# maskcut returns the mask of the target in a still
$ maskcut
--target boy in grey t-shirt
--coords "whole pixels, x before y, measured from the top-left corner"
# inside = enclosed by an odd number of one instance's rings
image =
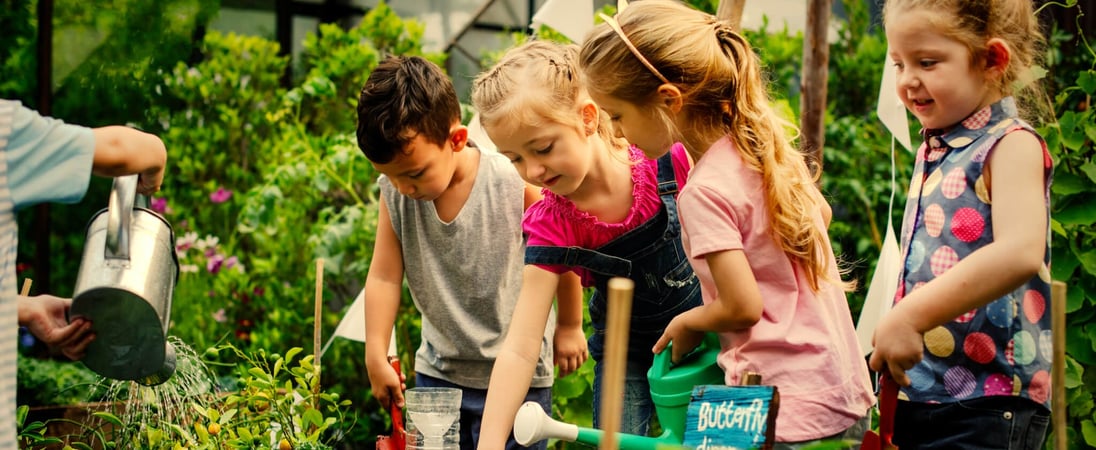
[[[422,342],[415,357],[416,386],[456,387],[463,390],[460,422],[462,450],[474,450],[491,371],[520,292],[524,253],[521,221],[526,206],[539,198],[539,192],[525,184],[506,158],[469,146],[467,128],[460,123],[460,106],[450,80],[437,66],[419,57],[389,57],[375,68],[362,89],[359,100],[357,134],[359,147],[382,176],[378,179],[381,195],[374,253],[365,284],[366,335],[366,362],[373,394],[382,405],[402,404],[402,376],[390,368],[386,353],[405,278],[416,307],[422,315]],[[551,410],[553,327],[548,326],[533,382],[526,399]],[[560,327],[581,327],[582,295],[578,278],[572,277],[559,290]],[[585,359],[585,342],[556,344],[559,349],[569,349],[561,357]],[[521,448],[511,438],[507,448]]]

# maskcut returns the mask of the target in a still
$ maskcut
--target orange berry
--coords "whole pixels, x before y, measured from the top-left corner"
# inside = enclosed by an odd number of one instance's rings
[[[217,423],[212,423],[208,425],[207,430],[211,435],[218,435],[221,430],[221,425]]]
[[[289,441],[284,438],[280,440],[278,448],[280,450],[292,450],[292,446],[289,442]]]

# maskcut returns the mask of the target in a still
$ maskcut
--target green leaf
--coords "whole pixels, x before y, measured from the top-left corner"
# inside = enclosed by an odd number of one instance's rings
[[[1080,326],[1073,326],[1066,329],[1067,338],[1066,341],[1067,353],[1081,363],[1088,365],[1096,365],[1096,353],[1093,349],[1091,337],[1087,333],[1086,327]]]
[[[1063,225],[1088,225],[1096,223],[1096,205],[1086,201],[1078,201],[1064,207],[1052,216]]]
[[[1080,170],[1085,173],[1091,182],[1096,182],[1096,164],[1090,161],[1084,164],[1080,168]]]
[[[1065,196],[1088,191],[1096,190],[1092,183],[1086,181],[1082,178],[1074,174],[1067,172],[1055,173],[1051,189],[1053,194],[1060,196]]]
[[[302,415],[302,419],[308,424],[314,425],[318,427],[322,425],[324,420],[322,413],[318,410],[313,408],[308,408]]]
[[[1052,251],[1052,256],[1051,275],[1054,280],[1065,281],[1072,279],[1075,269],[1080,265],[1080,261],[1071,249],[1064,249],[1054,248]]]
[[[1076,84],[1089,96],[1096,94],[1096,71],[1092,70],[1079,72]]]
[[[1082,434],[1086,444],[1092,446],[1096,446],[1096,424],[1094,424],[1092,420],[1087,419],[1081,422]]]
[[[107,422],[119,428],[123,427],[122,421],[116,416],[110,413],[106,412],[94,412],[91,416],[98,418]]]
[[[1090,275],[1096,275],[1096,249],[1092,249],[1081,253],[1077,255],[1079,261],[1084,269],[1084,271]]]
[[[287,361],[291,361],[294,356],[304,350],[300,347],[293,347],[286,352],[284,359]]]
[[[1083,385],[1084,366],[1078,363],[1072,358],[1067,355],[1066,359],[1065,376],[1065,387],[1068,389],[1073,389]]]

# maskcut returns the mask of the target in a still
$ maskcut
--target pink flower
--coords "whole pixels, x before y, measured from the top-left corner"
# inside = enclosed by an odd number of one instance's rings
[[[207,271],[210,273],[215,274],[219,272],[225,260],[224,256],[220,254],[215,254],[210,256],[207,262]]]
[[[212,314],[212,318],[219,323],[223,323],[227,321],[226,309],[222,308]]]
[[[210,199],[213,203],[217,204],[222,203],[230,199],[232,195],[232,192],[223,188],[224,187],[219,187],[216,191],[210,194]]]
[[[150,208],[154,211],[161,214],[167,214],[171,212],[170,208],[167,204],[166,198],[162,197],[158,197],[151,200],[150,204]]]

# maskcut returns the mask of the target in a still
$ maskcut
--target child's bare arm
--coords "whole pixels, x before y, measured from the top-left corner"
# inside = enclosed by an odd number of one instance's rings
[[[544,331],[552,305],[552,292],[556,291],[559,282],[559,275],[528,264],[524,269],[522,290],[502,347],[494,365],[484,408],[478,450],[502,450],[512,431],[515,416],[530,386],[540,354]]]
[[[380,201],[378,219],[374,251],[364,289],[366,337],[365,354],[366,366],[374,397],[383,405],[388,406],[390,401],[396,401],[398,405],[402,405],[403,375],[395,373],[388,361],[387,354],[391,333],[399,307],[402,294],[403,266],[402,254],[397,237],[391,225],[390,214],[385,202]]]
[[[751,327],[760,320],[763,304],[759,288],[744,252],[740,250],[728,250],[711,253],[705,256],[718,291],[717,301],[689,310],[677,316],[671,321],[653,349],[654,353],[660,353],[672,340],[674,343],[672,361],[677,361],[698,345],[704,331],[721,332],[739,330]]]
[[[109,126],[92,129],[95,139],[95,151],[93,161],[93,173],[99,176],[112,177],[134,174],[138,174],[138,192],[145,195],[153,194],[160,188],[166,163],[166,150],[164,144],[157,136],[124,126]]]
[[[583,319],[584,301],[580,277],[572,271],[561,275],[557,289],[557,325],[554,338],[554,355],[555,365],[559,368],[561,376],[566,376],[578,369],[588,357],[586,337],[583,330]]]
[[[874,351],[870,363],[874,371],[887,367],[898,383],[908,385],[909,381],[904,372],[921,360],[923,334],[971,310],[983,306],[1015,289],[1044,269],[1047,224],[1042,149],[1035,137],[1025,132],[1013,132],[1002,138],[987,161],[993,179],[1008,181],[995,183],[991,186],[994,241],[967,256],[938,277],[906,295],[882,320],[874,337]]]

